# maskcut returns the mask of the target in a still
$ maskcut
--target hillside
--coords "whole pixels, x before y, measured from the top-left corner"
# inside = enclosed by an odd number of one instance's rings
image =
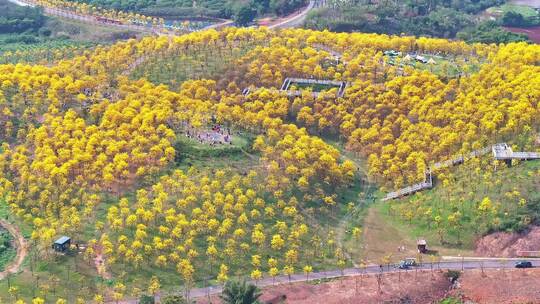
[[[110,44],[119,40],[136,37],[140,34],[132,31],[110,28],[103,26],[89,24],[65,18],[46,16],[41,8],[36,8],[19,6],[6,0],[0,0],[0,64],[24,62],[46,64],[78,55],[99,44]]]
[[[260,16],[269,15],[283,16],[289,14],[302,7],[307,5],[307,1],[303,0],[284,1],[282,0],[257,1],[223,0],[207,0],[201,1],[171,0],[160,1],[152,0],[122,1],[102,0],[80,0],[77,2],[86,3],[95,6],[129,12],[135,12],[147,15],[162,17],[167,19],[211,17],[218,18],[234,19],[242,25],[245,18],[250,21],[249,15],[256,15]]]
[[[537,24],[538,13],[532,8],[522,5],[506,4],[506,0],[483,0],[481,1],[376,1],[344,2],[337,4],[328,0],[329,4],[311,12],[306,21],[305,26],[312,29],[329,29],[333,31],[344,32],[359,31],[399,35],[403,33],[409,35],[450,38],[457,37],[468,42],[503,43],[523,41],[528,40],[525,35],[504,30],[500,25],[511,26],[515,24]]]
[[[502,141],[515,145],[515,150],[536,151],[540,94],[540,46],[523,43],[500,44],[467,44],[461,41],[358,33],[344,34],[297,29],[231,28],[208,30],[177,36],[151,36],[99,46],[48,64],[0,64],[0,189],[2,206],[17,226],[32,231],[28,234],[29,258],[19,271],[10,275],[11,288],[0,283],[0,300],[41,298],[50,301],[117,301],[174,292],[190,297],[188,291],[207,286],[217,286],[234,279],[250,278],[254,281],[330,270],[337,271],[367,263],[359,250],[365,246],[363,221],[373,207],[380,207],[382,216],[408,215],[404,202],[379,203],[387,191],[423,180],[430,164]],[[527,224],[524,215],[536,209],[537,161],[492,171],[489,164],[478,159],[455,170],[438,173],[438,183],[433,191],[411,198],[417,207],[410,224],[439,233],[441,243],[470,243],[466,236],[472,229],[479,234],[496,229],[518,229]],[[504,182],[516,179],[523,185],[516,189]],[[428,217],[418,216],[420,211],[432,207]],[[375,262],[391,263],[382,253]],[[397,228],[406,236],[412,230],[403,226]],[[484,178],[478,189],[471,181]],[[452,187],[461,195],[450,197]],[[460,206],[456,197],[467,199]]]

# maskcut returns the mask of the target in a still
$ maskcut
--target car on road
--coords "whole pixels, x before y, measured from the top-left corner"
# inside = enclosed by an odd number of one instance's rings
[[[531,262],[529,261],[520,261],[515,264],[515,268],[532,268],[533,266]]]
[[[417,265],[416,259],[412,258],[407,258],[403,260],[397,265],[397,268],[402,269],[408,269],[414,266],[418,266]]]

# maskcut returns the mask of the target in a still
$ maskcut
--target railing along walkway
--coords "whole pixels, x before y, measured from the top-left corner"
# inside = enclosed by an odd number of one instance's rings
[[[337,91],[336,97],[343,97],[345,93],[345,90],[349,83],[343,81],[327,80],[310,79],[300,78],[286,78],[283,82],[281,87],[280,87],[279,91],[287,94],[287,96],[292,97],[302,96],[307,90],[290,90],[290,88],[294,83],[303,84],[313,84],[334,86],[338,88],[338,93]],[[242,95],[246,96],[259,88],[255,87],[247,87],[242,90]],[[320,96],[321,92],[310,92],[311,96],[316,97]]]
[[[463,164],[466,160],[487,154],[491,151],[494,159],[497,160],[511,161],[512,159],[525,160],[531,160],[540,159],[540,153],[534,152],[515,152],[505,143],[500,143],[473,151],[467,154],[433,164],[426,172],[426,181],[416,184],[388,193],[383,199],[383,201],[400,198],[423,190],[430,189],[433,187],[432,172],[441,169]]]
[[[288,90],[294,83],[302,84],[321,85],[326,85],[338,87],[337,97],[343,97],[347,86],[347,82],[342,81],[328,80],[311,79],[301,78],[286,78],[283,83],[280,89],[282,91],[288,91],[289,96],[298,96],[302,94],[302,90]],[[314,96],[318,96],[320,92],[312,92]]]

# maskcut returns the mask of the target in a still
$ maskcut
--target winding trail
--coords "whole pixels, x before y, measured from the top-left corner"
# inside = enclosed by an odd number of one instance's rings
[[[6,220],[0,219],[0,225],[4,228],[13,236],[16,243],[16,247],[17,253],[15,258],[13,262],[7,266],[5,270],[0,273],[0,280],[4,279],[9,274],[18,272],[20,267],[22,264],[28,252],[27,244],[25,239],[19,229],[19,228],[8,222]]]

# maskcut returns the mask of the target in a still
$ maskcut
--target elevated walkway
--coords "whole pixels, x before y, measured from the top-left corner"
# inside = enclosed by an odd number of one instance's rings
[[[383,201],[385,201],[402,197],[410,195],[423,190],[430,189],[433,187],[433,178],[431,172],[432,171],[430,171],[426,173],[426,180],[423,182],[412,185],[387,194],[385,198],[383,198]]]
[[[511,166],[511,162],[513,159],[522,160],[535,160],[540,159],[540,153],[536,152],[515,152],[505,143],[499,143],[497,144],[473,151],[467,154],[453,158],[448,160],[435,163],[426,171],[426,179],[424,182],[418,183],[389,193],[381,200],[386,201],[403,197],[424,190],[433,188],[433,172],[442,169],[463,164],[466,160],[485,155],[492,151],[493,160],[505,161],[508,166]]]

